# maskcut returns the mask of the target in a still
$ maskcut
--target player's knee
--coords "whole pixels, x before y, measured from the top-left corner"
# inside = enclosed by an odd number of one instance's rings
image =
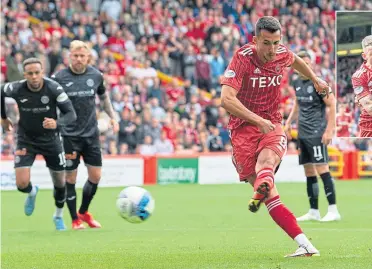
[[[317,175],[316,172],[316,171],[313,165],[304,165],[304,168],[306,177],[312,177]]]
[[[56,187],[60,188],[64,188],[65,186],[65,171],[55,171],[50,169],[50,174],[52,178],[53,184]]]
[[[256,168],[256,172],[262,169],[263,168],[270,168],[274,170],[275,166],[275,159],[273,158],[262,158],[257,161]]]
[[[25,172],[26,173],[16,173],[16,184],[18,188],[23,189],[27,187],[30,181],[30,177],[29,173]]]
[[[16,185],[19,191],[20,190],[24,189],[29,185],[29,181],[23,180],[24,181],[18,180],[16,181]]]
[[[329,172],[329,168],[328,164],[323,164],[325,165],[317,165],[316,167],[316,171],[317,171],[319,175]]]
[[[95,184],[98,184],[101,178],[101,167],[95,167],[89,166],[88,169],[88,173],[89,181],[90,181]]]
[[[70,184],[76,184],[77,172],[77,170],[72,170],[74,171],[66,171],[65,174],[66,182]]]
[[[57,201],[62,201],[66,198],[67,192],[67,190],[65,186],[63,187],[54,187],[54,196]]]
[[[89,181],[90,181],[95,184],[98,184],[101,178],[100,174],[99,176],[91,177],[89,177]]]

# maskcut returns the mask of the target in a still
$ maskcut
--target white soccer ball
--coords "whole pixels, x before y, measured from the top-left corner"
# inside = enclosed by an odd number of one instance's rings
[[[130,186],[122,190],[119,195],[117,199],[116,204],[118,211],[121,217],[122,217],[126,220],[131,223],[140,223],[148,219],[152,214],[154,210],[155,206],[155,202],[153,198],[149,192],[143,188],[134,186]]]

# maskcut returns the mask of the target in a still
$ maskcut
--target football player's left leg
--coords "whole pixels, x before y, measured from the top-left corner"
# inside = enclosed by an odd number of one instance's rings
[[[66,200],[66,189],[65,176],[65,172],[64,151],[58,155],[54,156],[43,156],[49,169],[50,174],[53,182],[54,188],[54,198],[55,202],[56,210],[53,216],[53,221],[57,230],[65,230],[66,228],[63,219],[63,210],[64,204]]]
[[[89,207],[94,196],[97,190],[98,184],[100,180],[101,176],[101,167],[92,166],[87,164],[88,174],[88,178],[85,184],[84,185],[83,190],[82,201],[78,214],[79,219],[80,219],[85,222],[92,228],[101,228],[101,224],[95,220],[94,219],[92,215],[88,211]]]
[[[329,204],[328,209],[328,213],[320,220],[324,222],[332,221],[336,221],[341,220],[341,217],[338,211],[336,203],[336,198],[334,180],[331,175],[329,171],[329,167],[328,164],[323,164],[321,165],[316,165],[316,168],[318,173],[322,179],[324,187],[324,190]]]

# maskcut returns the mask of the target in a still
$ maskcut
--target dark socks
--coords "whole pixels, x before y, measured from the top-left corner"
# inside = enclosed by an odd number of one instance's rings
[[[64,204],[64,203],[66,200],[66,186],[65,186],[61,188],[55,187],[54,188],[54,194],[55,204],[57,208],[63,208]]]
[[[71,184],[66,182],[67,193],[66,202],[71,216],[72,220],[74,220],[78,219],[76,209],[76,195],[75,184]]]
[[[26,193],[30,193],[32,189],[32,184],[30,181],[28,185],[26,188],[22,189],[17,186],[17,189],[21,192]]]
[[[333,205],[336,204],[336,199],[334,183],[331,175],[330,172],[327,172],[319,176],[322,178],[325,192],[329,205]]]
[[[83,190],[83,195],[81,207],[80,206],[79,212],[80,214],[84,214],[88,209],[91,202],[97,190],[97,188],[98,184],[95,184],[90,181],[89,182],[89,178],[84,185]]]
[[[318,204],[319,188],[316,176],[310,176],[312,177],[307,177],[307,193],[309,198],[310,206],[311,209],[318,209]]]

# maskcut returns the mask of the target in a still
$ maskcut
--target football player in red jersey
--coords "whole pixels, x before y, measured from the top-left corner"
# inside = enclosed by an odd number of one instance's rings
[[[339,104],[339,112],[336,117],[337,135],[337,137],[350,137],[350,131],[349,131],[352,125],[353,121],[351,114],[346,112],[347,106],[346,104]]]
[[[317,92],[328,95],[329,87],[327,83],[317,77],[306,63],[280,43],[282,35],[281,26],[278,20],[273,17],[266,16],[259,19],[256,23],[254,41],[243,46],[235,53],[221,81],[222,87],[221,105],[231,114],[228,128],[230,129],[231,139],[233,150],[233,162],[242,181],[249,182],[254,188],[253,198],[249,202],[249,211],[257,212],[260,206],[264,202],[273,220],[293,239],[297,242],[299,247],[293,254],[286,257],[312,256],[320,254],[303,233],[294,216],[282,203],[274,183],[274,172],[278,167],[287,148],[287,141],[286,136],[281,125],[282,117],[279,111],[281,94],[280,87],[284,69],[291,66],[311,80]]]
[[[372,34],[363,39],[362,44],[363,51],[362,56],[365,61],[357,71],[353,74],[352,78],[352,82],[356,98],[355,98],[362,110],[360,117],[359,124],[359,128],[360,132],[359,137],[372,137]]]

